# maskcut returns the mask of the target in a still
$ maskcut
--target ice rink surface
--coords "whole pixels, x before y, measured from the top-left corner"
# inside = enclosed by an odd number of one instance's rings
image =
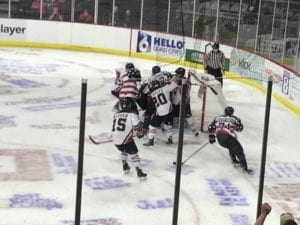
[[[116,100],[110,93],[115,78],[114,71],[116,67],[123,66],[130,61],[141,69],[143,78],[149,76],[154,62],[138,59],[99,54],[68,51],[24,48],[8,48],[0,47],[0,54],[0,129],[0,225],[48,225],[73,224],[75,211],[76,170],[77,166],[81,89],[81,78],[88,78],[88,87],[85,136],[92,135],[99,140],[104,139],[110,135],[113,113],[112,108]],[[179,219],[179,225],[254,225],[256,214],[260,163],[266,98],[264,93],[234,80],[225,79],[224,84],[224,94],[229,104],[235,108],[235,114],[241,118],[245,128],[243,132],[239,133],[239,138],[244,148],[249,166],[255,170],[255,174],[250,176],[231,166],[228,151],[215,144],[206,146],[182,167]],[[175,144],[171,147],[165,144],[165,133],[159,133],[154,147],[148,148],[142,145],[148,138],[136,139],[144,171],[149,174],[147,181],[139,181],[133,168],[130,174],[123,175],[119,153],[110,142],[96,146],[86,139],[85,146],[82,203],[82,225],[171,225],[172,219],[175,173],[175,166],[171,163],[176,159],[177,135],[174,136]],[[272,99],[268,144],[264,199],[274,207],[265,224],[279,224],[279,214],[284,211],[289,211],[299,216],[300,200],[300,118]],[[186,128],[183,153],[185,159],[207,141],[207,134],[203,133],[197,138]],[[198,124],[201,101],[197,96],[197,86],[192,86],[192,110]],[[215,110],[215,116],[223,111],[211,100],[207,103],[210,110]],[[176,65],[166,65],[164,69],[174,71]]]

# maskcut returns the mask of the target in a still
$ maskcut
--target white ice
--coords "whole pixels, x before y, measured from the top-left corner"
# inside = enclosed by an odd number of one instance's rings
[[[0,93],[1,97],[0,126],[0,225],[56,225],[73,223],[75,214],[76,168],[78,148],[81,87],[82,78],[87,78],[88,87],[85,136],[92,135],[99,140],[109,135],[112,123],[112,108],[116,100],[110,93],[114,78],[114,68],[131,61],[142,70],[143,77],[149,75],[151,68],[157,62],[102,54],[43,49],[19,48],[8,48],[0,47]],[[254,224],[256,213],[266,97],[264,93],[237,81],[226,78],[223,89],[226,99],[235,109],[235,114],[241,118],[245,128],[239,135],[239,139],[243,145],[249,166],[255,170],[255,175],[249,176],[231,165],[227,151],[216,144],[207,146],[184,164],[182,168],[179,216],[178,225],[247,225]],[[159,133],[154,148],[148,148],[142,145],[148,138],[136,139],[144,171],[149,175],[146,181],[138,181],[133,166],[130,174],[124,175],[122,171],[119,153],[110,142],[96,146],[86,139],[84,153],[84,167],[81,220],[83,225],[171,225],[172,221],[175,175],[175,166],[171,163],[176,159],[177,145],[177,134],[173,147],[166,146],[164,133]],[[263,201],[269,202],[274,208],[264,224],[279,224],[279,214],[284,211],[289,211],[299,216],[300,200],[300,148],[299,144],[300,132],[300,118],[272,98],[267,153],[266,174]],[[186,127],[183,152],[183,161],[207,141],[207,134],[203,133],[197,139]],[[196,95],[197,87],[193,85],[192,109],[198,123],[201,101]],[[217,115],[222,111],[212,100],[208,104],[209,112]],[[177,65],[165,65],[165,69],[174,70]]]

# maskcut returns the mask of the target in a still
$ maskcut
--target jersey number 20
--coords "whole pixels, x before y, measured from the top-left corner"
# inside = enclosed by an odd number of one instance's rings
[[[154,104],[155,102],[156,107],[160,107],[159,106],[167,103],[167,100],[164,94],[165,93],[161,93],[159,94],[155,97],[153,99]]]

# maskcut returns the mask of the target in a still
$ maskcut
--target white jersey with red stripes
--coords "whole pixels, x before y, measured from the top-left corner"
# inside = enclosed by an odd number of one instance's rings
[[[117,112],[113,117],[112,136],[113,144],[118,145],[125,144],[131,142],[133,137],[133,131],[136,130],[142,129],[142,123],[139,119],[137,114],[129,112]]]
[[[126,74],[121,77],[121,85],[119,93],[119,98],[127,98],[125,97],[136,99],[136,98],[138,95],[138,91],[137,82],[133,80],[129,79],[128,75]]]
[[[159,116],[163,116],[169,114],[172,110],[171,93],[177,86],[177,85],[174,81],[170,83],[151,92],[151,96],[156,108],[156,114]]]

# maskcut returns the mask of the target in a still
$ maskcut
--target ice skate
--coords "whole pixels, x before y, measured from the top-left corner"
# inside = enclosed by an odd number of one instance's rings
[[[147,174],[143,172],[140,168],[136,167],[137,175],[138,178],[142,180],[145,179],[146,179],[147,175]]]
[[[239,164],[241,163],[232,161],[232,164],[234,168],[237,168],[241,165]]]
[[[124,174],[128,174],[130,171],[130,167],[126,161],[124,160],[122,161]]]
[[[172,137],[173,136],[169,137],[166,143],[166,144],[171,145],[173,144],[173,140]]]
[[[197,129],[192,129],[192,131],[195,137],[196,135],[196,138],[199,134],[199,131],[198,133]]]
[[[149,139],[148,142],[143,144],[145,146],[153,146],[154,144],[154,139]]]
[[[251,175],[255,172],[251,169],[245,169],[244,167],[243,172],[245,173],[247,173]]]
[[[240,167],[240,163],[237,159],[233,158],[232,157],[231,161],[234,168],[236,168]]]

